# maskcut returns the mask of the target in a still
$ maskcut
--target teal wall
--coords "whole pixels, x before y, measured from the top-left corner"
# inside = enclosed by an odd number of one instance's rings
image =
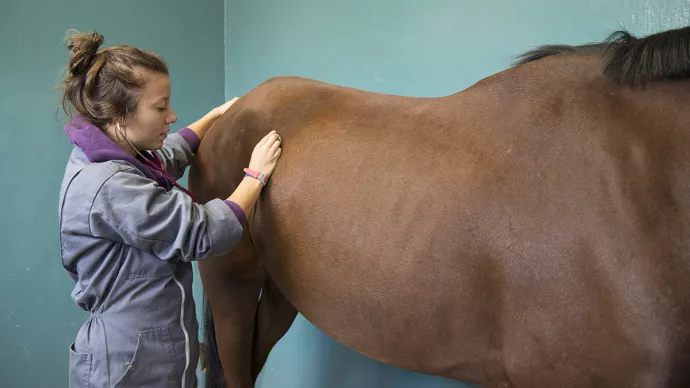
[[[278,1],[262,0],[226,0],[226,97],[244,94],[263,80],[276,75],[296,75],[377,92],[417,96],[439,96],[458,92],[484,77],[508,67],[516,55],[537,45],[548,43],[578,44],[601,40],[617,29],[624,27],[637,34],[646,34],[690,24],[690,3],[686,0],[483,0],[359,0],[337,1],[309,0]],[[461,384],[404,371],[374,362],[341,346],[315,328],[300,316],[289,332],[273,351],[257,387],[351,388],[461,387]]]
[[[416,96],[435,96],[453,93],[509,65],[514,55],[541,43],[582,43],[599,39],[621,26],[641,35],[690,24],[690,4],[685,0],[591,0],[587,1],[445,0],[359,0],[339,1],[294,0],[289,2],[261,0],[248,1],[226,0],[224,16],[222,0],[199,0],[195,3],[181,0],[108,1],[102,0],[0,0],[0,189],[0,262],[0,386],[9,388],[62,387],[67,383],[67,347],[85,316],[69,299],[72,283],[60,266],[57,229],[57,203],[59,186],[70,147],[63,134],[61,116],[55,116],[59,94],[51,91],[59,81],[68,54],[61,41],[68,28],[101,30],[108,45],[126,43],[157,51],[169,61],[172,73],[173,105],[179,116],[178,129],[230,97],[243,94],[272,75],[298,75],[373,91]],[[274,350],[257,386],[262,388],[295,387],[314,388],[461,387],[458,383],[401,370],[378,363],[342,347],[300,317]]]
[[[0,188],[0,258],[2,265],[0,272],[0,387],[7,388],[67,387],[68,346],[86,316],[70,299],[73,282],[61,267],[57,224],[59,187],[71,146],[64,136],[62,116],[55,116],[60,93],[52,92],[60,79],[68,53],[62,41],[68,29],[75,28],[84,31],[97,28],[105,37],[105,46],[124,43],[156,51],[169,61],[173,89],[172,104],[178,115],[178,129],[223,102],[223,0],[197,0],[196,4],[182,0],[58,0],[0,0]]]

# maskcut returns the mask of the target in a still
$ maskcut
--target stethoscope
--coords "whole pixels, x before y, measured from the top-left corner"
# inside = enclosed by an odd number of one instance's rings
[[[168,177],[175,187],[176,187],[188,195],[194,202],[198,202],[194,195],[185,188],[176,182],[174,178],[170,176],[168,172],[162,167],[162,163],[156,153],[152,152],[153,157],[157,163],[155,163],[141,153],[127,138],[125,132],[121,128],[119,122],[116,122],[116,128],[119,133],[127,143],[142,159],[146,164],[158,172]]]

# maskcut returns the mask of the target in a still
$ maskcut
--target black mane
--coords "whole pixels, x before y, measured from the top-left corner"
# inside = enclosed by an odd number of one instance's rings
[[[618,83],[629,85],[635,87],[640,87],[657,80],[673,80],[690,78],[690,26],[684,28],[666,31],[648,36],[644,38],[637,38],[626,31],[618,31],[612,34],[602,43],[577,46],[559,45],[547,45],[528,52],[518,57],[517,66],[525,64],[545,57],[569,54],[606,52],[603,72],[608,78]]]

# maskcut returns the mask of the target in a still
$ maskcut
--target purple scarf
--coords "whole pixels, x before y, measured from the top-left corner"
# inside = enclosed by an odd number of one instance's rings
[[[121,160],[129,162],[140,170],[149,178],[156,181],[167,190],[171,190],[175,183],[173,179],[167,174],[162,171],[162,163],[155,153],[144,151],[142,153],[148,160],[144,160],[140,156],[134,157],[128,153],[121,147],[112,140],[101,130],[81,116],[75,116],[70,124],[65,124],[65,131],[71,143],[80,148],[85,154],[88,160],[93,163],[98,162],[103,162],[111,160]],[[154,166],[159,166],[160,170],[153,167]]]

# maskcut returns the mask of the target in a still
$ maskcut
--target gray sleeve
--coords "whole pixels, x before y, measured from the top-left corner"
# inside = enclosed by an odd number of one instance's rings
[[[163,260],[179,258],[184,261],[202,260],[208,257],[225,254],[231,251],[241,238],[243,228],[238,219],[229,206],[221,199],[215,199],[203,204],[194,203],[188,195],[176,190],[167,191],[151,180],[135,173],[123,171],[116,173],[103,184],[94,201],[89,216],[90,233],[96,237],[117,241],[156,255]]]
[[[184,128],[179,131],[168,136],[165,140],[161,149],[155,151],[160,158],[167,172],[176,180],[182,177],[186,169],[194,160],[194,156],[198,147],[200,142],[196,134],[188,128]]]

